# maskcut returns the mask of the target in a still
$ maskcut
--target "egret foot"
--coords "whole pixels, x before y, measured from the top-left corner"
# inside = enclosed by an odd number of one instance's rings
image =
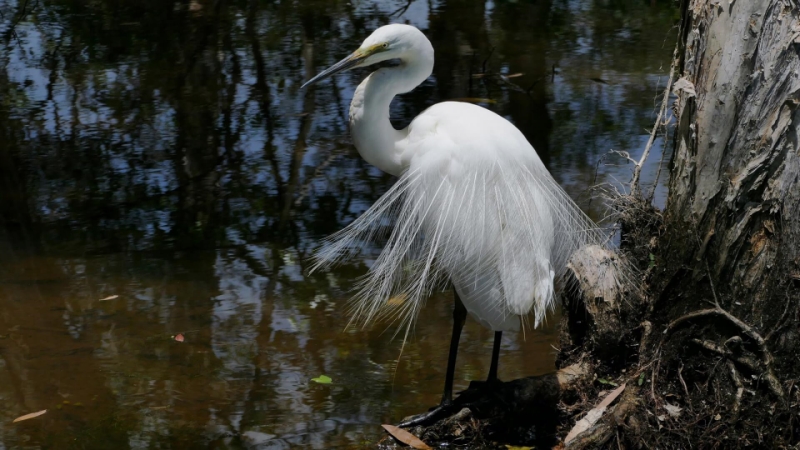
[[[458,397],[455,400],[443,402],[438,406],[433,408],[426,413],[413,416],[397,425],[402,428],[412,427],[422,425],[430,425],[458,410],[465,408],[472,409],[489,396],[498,391],[504,383],[495,377],[484,381],[471,381],[467,389],[460,392]]]
[[[398,427],[408,427],[433,423],[441,417],[452,410],[454,405],[452,400],[453,380],[458,346],[461,332],[467,315],[467,311],[460,298],[457,291],[454,290],[454,301],[453,324],[444,389],[442,399],[439,405],[426,413],[415,416],[408,420],[402,422]]]
[[[454,405],[453,402],[444,402],[425,413],[416,415],[400,423],[398,426],[404,428],[412,427],[422,425],[428,425],[436,422],[439,418],[443,417],[452,410]]]

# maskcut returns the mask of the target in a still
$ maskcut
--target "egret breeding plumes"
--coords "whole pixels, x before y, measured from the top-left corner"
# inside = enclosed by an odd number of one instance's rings
[[[452,402],[452,382],[459,337],[467,313],[484,326],[496,331],[489,381],[496,380],[501,332],[517,330],[532,313],[534,326],[539,326],[554,305],[556,280],[564,274],[571,254],[585,245],[603,244],[605,236],[558,185],[522,133],[505,118],[476,105],[450,101],[431,106],[415,118],[405,129],[396,130],[390,122],[390,104],[394,96],[411,91],[431,75],[434,62],[434,49],[423,33],[413,26],[396,24],[382,27],[373,32],[353,54],[306,82],[305,87],[344,70],[396,59],[401,64],[373,71],[355,90],[350,109],[350,128],[355,146],[364,160],[399,178],[392,188],[352,224],[328,238],[316,255],[315,270],[355,254],[371,242],[386,240],[385,247],[359,286],[353,301],[354,320],[365,325],[385,316],[403,322],[406,335],[429,293],[452,284],[455,294],[454,324],[444,392],[441,407],[404,425],[423,422]],[[388,218],[395,223],[389,236],[383,236]]]

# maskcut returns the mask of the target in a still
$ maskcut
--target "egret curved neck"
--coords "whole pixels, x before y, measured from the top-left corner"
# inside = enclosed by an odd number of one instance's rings
[[[432,54],[430,58],[419,58],[404,61],[400,66],[380,69],[369,75],[356,89],[350,108],[350,119],[351,133],[356,147],[363,159],[387,173],[398,176],[405,170],[406,163],[401,160],[404,139],[407,135],[407,129],[397,131],[390,122],[390,105],[393,98],[398,94],[409,92],[425,80],[432,73],[433,59]]]

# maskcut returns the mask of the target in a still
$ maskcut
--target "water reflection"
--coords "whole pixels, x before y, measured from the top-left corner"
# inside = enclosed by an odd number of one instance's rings
[[[450,298],[444,293],[431,299],[398,365],[401,344],[383,329],[342,331],[348,320],[342,309],[348,288],[365,269],[369,258],[327,274],[305,275],[307,257],[316,239],[349,223],[389,187],[393,180],[360,160],[350,144],[345,119],[351,93],[366,72],[348,73],[303,93],[300,83],[357,47],[372,29],[389,22],[406,21],[423,29],[435,45],[437,62],[431,79],[393,103],[393,118],[400,127],[429,104],[448,99],[471,97],[517,123],[570,194],[579,199],[590,184],[629,178],[630,167],[607,155],[608,149],[641,152],[670,51],[675,10],[671,1],[431,1],[393,2],[141,1],[11,0],[0,4],[0,358],[0,396],[5,403],[0,434],[1,448],[219,448],[354,447],[375,439],[378,425],[438,402],[450,325]],[[505,338],[500,376],[507,379],[552,370],[553,330]],[[492,334],[468,321],[459,358],[457,389],[487,374]],[[13,417],[47,408],[43,417],[11,425]],[[321,386],[308,381],[324,373],[335,383]],[[659,158],[642,175],[652,182]],[[186,337],[182,344],[171,338],[180,332]]]

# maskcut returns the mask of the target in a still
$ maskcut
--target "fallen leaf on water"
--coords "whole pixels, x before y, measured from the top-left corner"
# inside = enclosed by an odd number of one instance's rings
[[[14,423],[34,418],[42,415],[46,413],[47,411],[46,409],[40,411],[24,415],[19,417],[15,419],[12,423]]]
[[[321,375],[317,378],[313,378],[310,380],[320,384],[331,384],[333,380],[329,377],[325,375]]]
[[[381,426],[397,440],[410,446],[415,449],[428,450],[433,450],[428,445],[408,431],[392,425],[385,424]]]
[[[505,445],[506,449],[509,450],[532,450],[532,447],[522,446]]]
[[[627,385],[623,384],[607,395],[596,407],[591,410],[580,420],[576,423],[565,438],[564,443],[567,444],[573,440],[583,432],[587,430],[592,426],[600,419],[607,408],[623,391]]]
[[[184,342],[185,339],[183,334],[177,334],[179,335],[174,336],[174,340],[178,342]]]
[[[106,297],[99,300],[100,301],[107,301],[116,299],[120,296],[118,295],[113,295]]]

